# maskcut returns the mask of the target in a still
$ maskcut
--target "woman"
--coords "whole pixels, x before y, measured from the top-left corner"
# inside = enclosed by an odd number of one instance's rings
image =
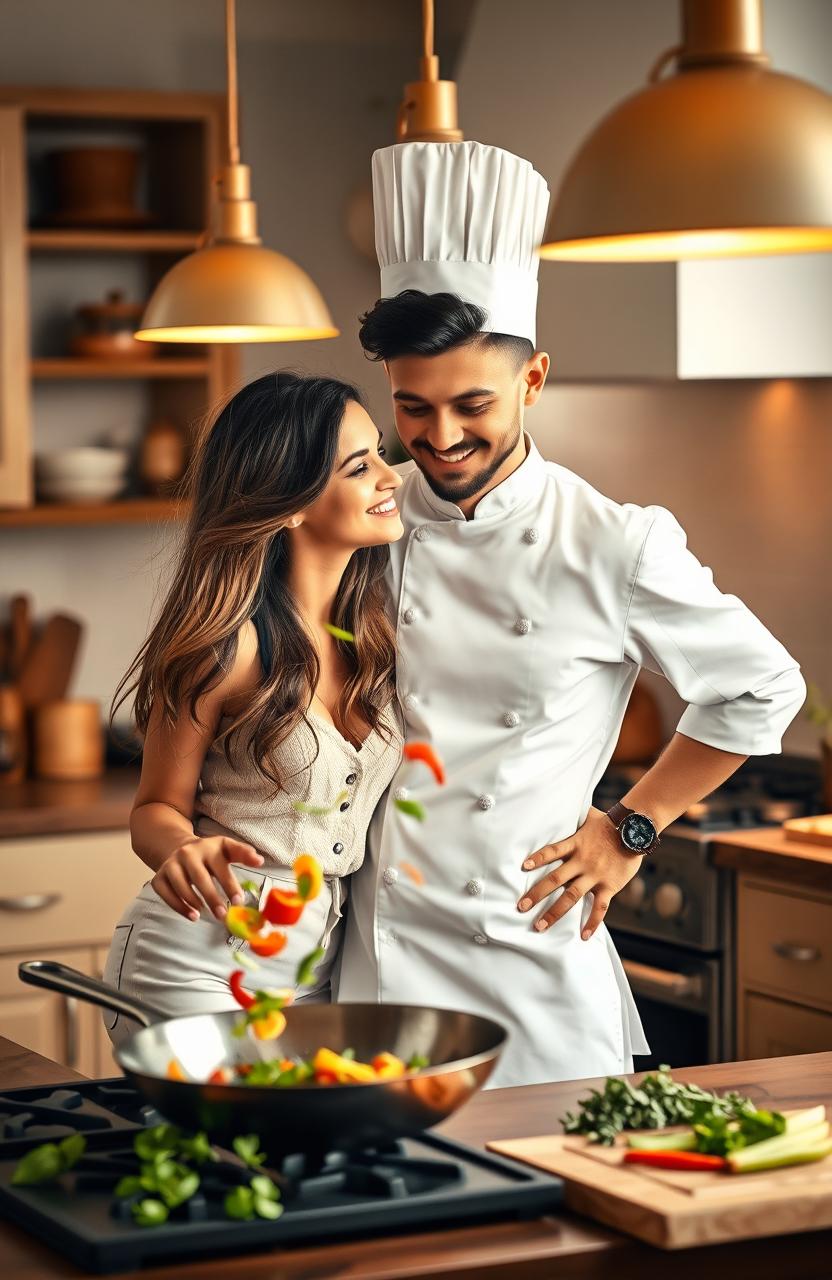
[[[302,852],[314,855],[325,870],[324,888],[288,933],[288,944],[278,956],[258,961],[257,986],[293,987],[297,961],[319,945],[325,952],[306,1000],[327,1000],[345,894],[345,879],[363,860],[367,824],[401,757],[402,740],[394,699],[394,632],[382,606],[386,546],[404,532],[393,495],[402,481],[383,459],[380,437],[355,388],[336,380],[282,373],[262,377],[236,394],[220,413],[196,455],[192,476],[192,512],[174,578],[156,623],[115,694],[114,710],[135,690],[135,720],[144,740],[142,775],[131,817],[132,847],[154,874],[124,913],[114,932],[104,979],[172,1016],[235,1008],[227,983],[245,941],[227,934],[223,924],[227,902],[244,902],[241,880],[252,880],[261,905],[272,887],[293,887],[292,863]],[[115,1044],[135,1030],[133,1021],[108,1012],[104,1022]],[[354,644],[330,634],[330,624],[354,634]]]

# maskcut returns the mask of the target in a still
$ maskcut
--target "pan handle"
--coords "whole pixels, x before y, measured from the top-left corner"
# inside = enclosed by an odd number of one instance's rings
[[[34,960],[19,963],[18,972],[21,981],[35,986],[39,986],[107,1008],[137,1021],[145,1027],[168,1020],[169,1016],[134,997],[71,967],[55,961]]]

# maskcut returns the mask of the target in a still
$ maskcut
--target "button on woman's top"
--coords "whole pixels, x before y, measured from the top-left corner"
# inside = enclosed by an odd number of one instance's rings
[[[198,835],[230,835],[250,843],[266,858],[266,865],[290,866],[301,853],[314,854],[326,875],[346,875],[356,870],[363,861],[368,823],[380,798],[391,781],[402,756],[402,733],[393,701],[382,715],[390,739],[373,729],[358,750],[327,720],[310,710],[278,749],[277,767],[284,784],[275,797],[274,787],[259,775],[239,743],[232,748],[230,765],[220,747],[212,746],[206,754],[195,804],[194,828]],[[331,808],[329,813],[309,813],[293,807],[298,803],[316,809]]]

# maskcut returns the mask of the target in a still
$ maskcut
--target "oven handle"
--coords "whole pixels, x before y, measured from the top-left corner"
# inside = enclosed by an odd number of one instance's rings
[[[691,996],[699,998],[703,994],[701,975],[680,973],[655,967],[627,959],[622,959],[623,968],[634,990],[646,995],[684,997]]]

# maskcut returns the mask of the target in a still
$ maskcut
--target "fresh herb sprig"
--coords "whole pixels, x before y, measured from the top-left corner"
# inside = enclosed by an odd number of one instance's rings
[[[662,1065],[656,1073],[648,1074],[638,1086],[614,1077],[607,1078],[603,1091],[592,1090],[590,1097],[580,1100],[578,1113],[568,1113],[561,1119],[565,1132],[583,1134],[590,1142],[612,1146],[617,1135],[626,1130],[657,1129],[679,1124],[695,1125],[709,1121],[713,1124],[719,1119],[731,1120],[749,1116],[756,1111],[752,1101],[734,1091],[719,1096],[694,1084],[673,1081],[668,1066]]]

